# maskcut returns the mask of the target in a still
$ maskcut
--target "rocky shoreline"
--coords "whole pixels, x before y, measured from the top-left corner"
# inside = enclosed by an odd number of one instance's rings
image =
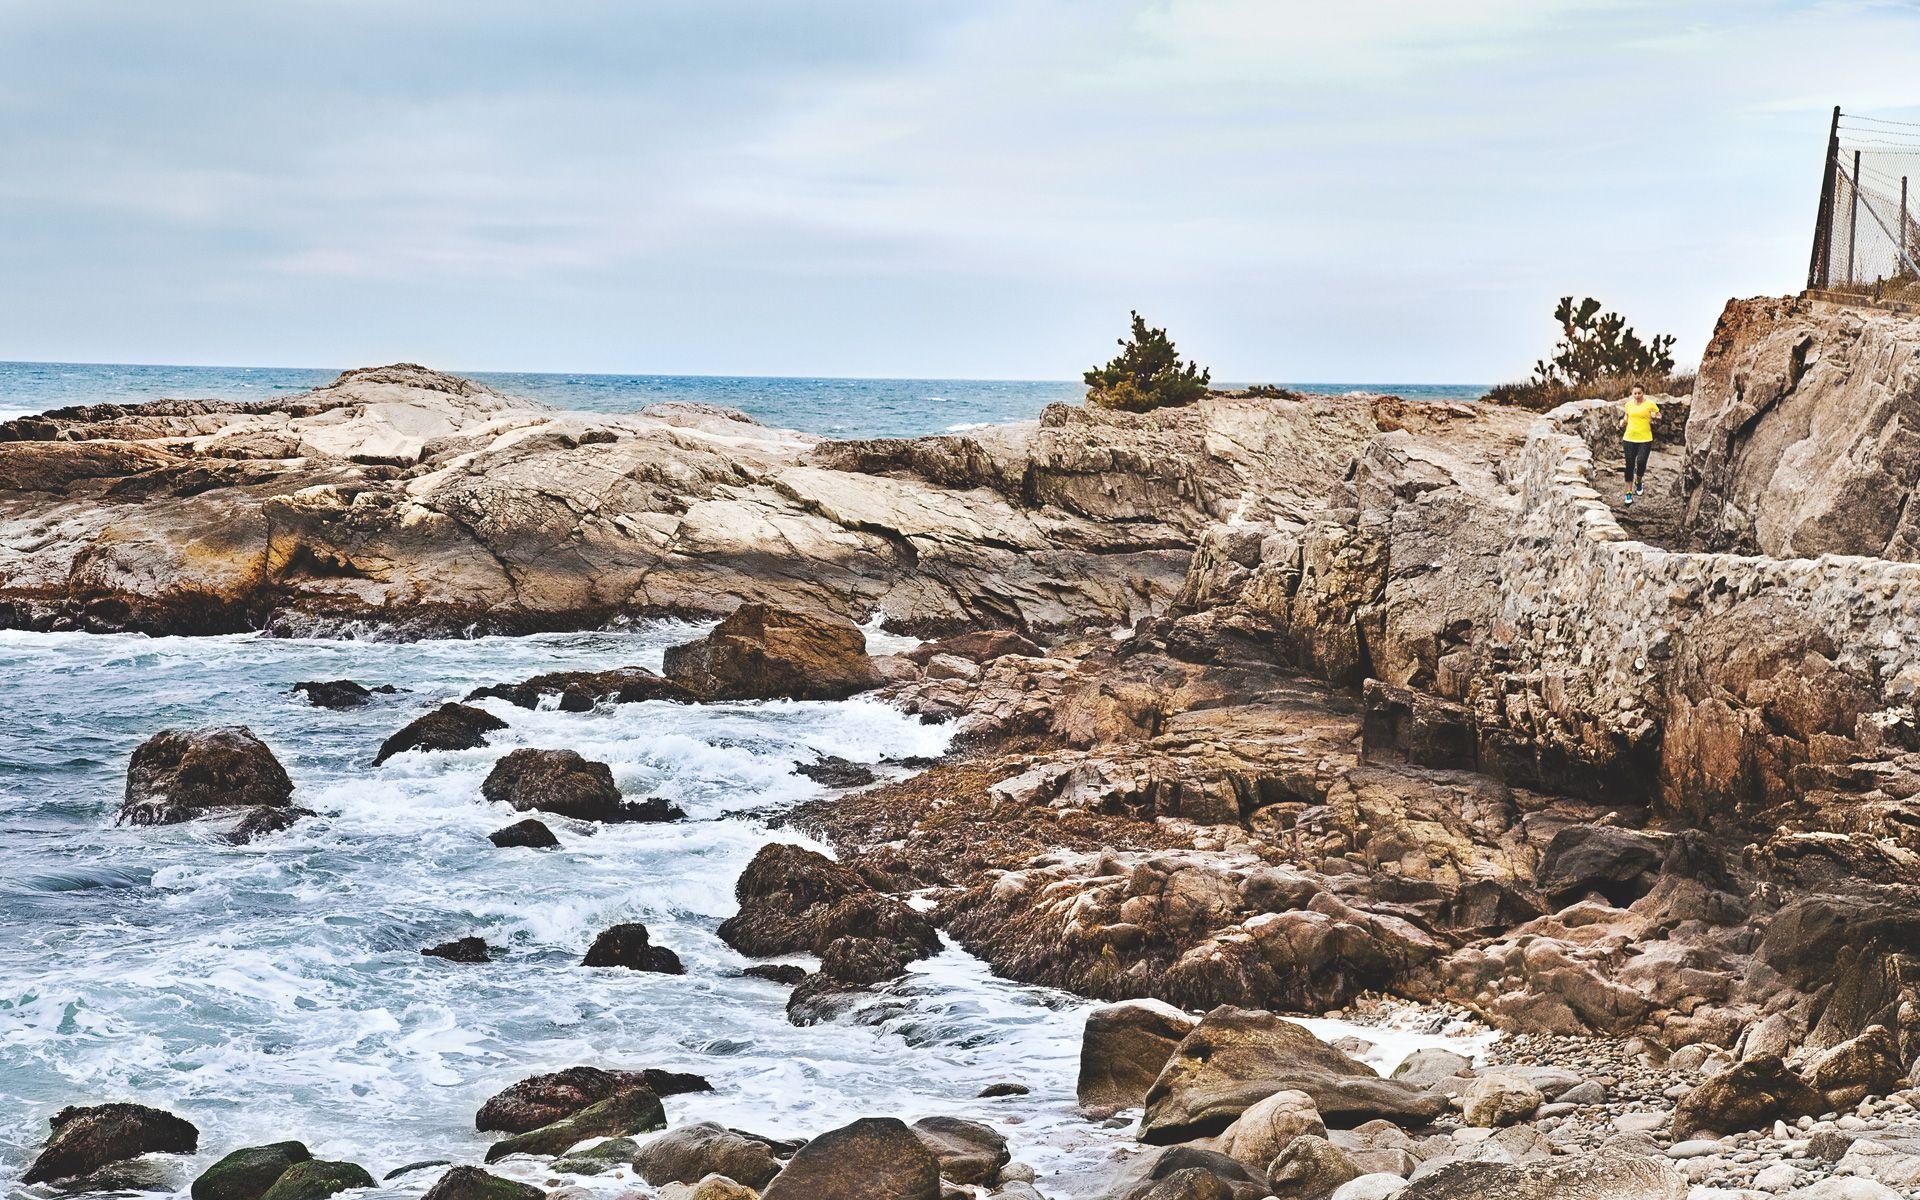
[[[948,759],[875,775],[858,764],[817,764],[830,796],[777,816],[832,845],[838,859],[775,843],[743,873],[721,938],[746,957],[807,957],[787,1007],[795,1024],[853,1019],[860,1000],[954,940],[1005,977],[1108,1002],[1089,1017],[1079,1094],[1090,1124],[1138,1117],[1139,1149],[1077,1195],[1129,1200],[1410,1200],[1480,1196],[1871,1199],[1920,1189],[1920,1008],[1909,950],[1919,932],[1920,567],[1886,558],[1907,536],[1886,508],[1913,486],[1894,442],[1840,483],[1852,504],[1798,502],[1798,526],[1742,525],[1747,497],[1774,488],[1807,409],[1891,422],[1920,395],[1911,322],[1799,301],[1731,304],[1692,397],[1678,518],[1655,546],[1627,536],[1597,489],[1611,417],[1595,402],[1544,415],[1380,397],[1211,396],[1183,409],[1132,415],[1056,406],[1034,425],[908,441],[822,442],[684,405],[617,419],[550,413],[414,366],[361,371],[293,402],[76,409],[0,425],[0,622],[34,628],[300,632],[375,619],[403,632],[554,627],[671,611],[728,617],[665,667],[501,682],[470,697],[578,711],[624,702],[875,695],[959,731]],[[992,1125],[881,1114],[800,1143],[671,1120],[660,1085],[582,1069],[571,1081],[528,1081],[528,1095],[562,1097],[486,1155],[554,1158],[541,1172],[630,1172],[669,1197],[1046,1196]],[[164,733],[133,756],[123,819],[137,824],[239,814],[232,837],[268,837],[300,817],[282,769],[237,730]],[[539,813],[586,821],[674,820],[571,751],[520,751],[501,760],[484,794],[529,816],[495,844],[541,845]],[[1386,1078],[1281,1015],[1476,1023],[1500,1031],[1480,1062],[1421,1051]],[[39,1180],[83,1174],[88,1144],[177,1153],[178,1118],[112,1105],[60,1114]],[[372,1179],[265,1146],[245,1188],[194,1190],[196,1200],[312,1200]],[[390,737],[379,757],[486,745],[490,713],[448,703]],[[672,951],[623,925],[588,957],[641,970],[677,969]],[[428,1193],[438,1200],[536,1195],[473,1167],[455,1167]],[[908,654],[869,656],[854,621],[876,612],[930,640]],[[1854,556],[1777,560],[1721,550],[1815,543]],[[423,949],[478,964],[485,946]],[[309,693],[355,701],[338,680]]]

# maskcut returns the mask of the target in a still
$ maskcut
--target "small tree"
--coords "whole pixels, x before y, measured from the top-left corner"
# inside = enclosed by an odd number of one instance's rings
[[[1535,381],[1542,385],[1589,385],[1605,379],[1626,376],[1663,376],[1671,373],[1675,364],[1670,350],[1676,339],[1671,335],[1658,335],[1644,343],[1618,312],[1601,313],[1601,302],[1588,296],[1576,308],[1571,296],[1562,297],[1553,315],[1564,333],[1551,358],[1535,364]]]
[[[1206,394],[1211,374],[1190,360],[1182,365],[1177,350],[1164,329],[1150,328],[1137,311],[1131,313],[1131,338],[1118,341],[1122,352],[1103,367],[1087,370],[1084,375],[1091,403],[1104,407],[1140,412],[1171,405],[1188,404]]]

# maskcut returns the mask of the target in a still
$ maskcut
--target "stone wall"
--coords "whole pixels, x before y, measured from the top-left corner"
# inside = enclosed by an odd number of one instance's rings
[[[1589,768],[1599,793],[1631,802],[1639,794],[1693,820],[1752,812],[1832,782],[1839,767],[1887,758],[1914,746],[1914,690],[1920,686],[1920,566],[1852,556],[1788,559],[1668,551],[1629,539],[1595,489],[1587,434],[1606,401],[1583,401],[1557,408],[1534,425],[1519,462],[1520,517],[1500,572],[1498,613],[1467,700],[1494,758]]]

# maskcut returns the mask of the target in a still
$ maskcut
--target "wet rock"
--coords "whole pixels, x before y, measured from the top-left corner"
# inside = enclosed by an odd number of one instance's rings
[[[711,1089],[707,1081],[696,1075],[659,1071],[611,1071],[589,1066],[575,1066],[564,1070],[532,1076],[515,1083],[487,1100],[476,1113],[475,1128],[483,1132],[525,1133],[566,1118],[627,1088],[644,1087],[661,1097]]]
[[[491,961],[489,945],[482,938],[475,936],[468,936],[420,950],[423,956],[440,958],[457,963],[472,964],[483,964]]]
[[[23,1185],[87,1175],[103,1166],[149,1153],[189,1154],[198,1148],[198,1131],[192,1124],[166,1111],[131,1103],[111,1103],[94,1106],[69,1106],[49,1118],[51,1133],[46,1145],[20,1178]]]
[[[712,1123],[698,1123],[660,1134],[641,1146],[631,1160],[638,1177],[655,1187],[670,1183],[694,1184],[710,1175],[720,1175],[755,1189],[763,1188],[782,1168],[770,1144]]]
[[[742,605],[703,639],[667,649],[664,662],[666,676],[702,698],[715,701],[781,698],[836,701],[877,685],[860,628],[845,618],[821,612],[788,611],[755,602]]]
[[[292,793],[292,782],[269,748],[244,726],[163,731],[147,739],[131,754],[119,820],[134,825],[167,824],[188,820],[211,809],[246,806],[285,807]]]
[[[740,972],[743,976],[756,978],[788,986],[797,985],[806,978],[809,973],[806,968],[795,964],[756,964],[745,968]]]
[[[720,938],[741,953],[763,956],[807,952],[821,957],[823,986],[864,986],[903,972],[907,963],[933,955],[941,948],[937,934],[924,916],[873,889],[848,868],[813,851],[781,842],[762,847],[741,875],[734,888],[741,910],[719,926]]]
[[[559,847],[560,841],[547,825],[535,818],[527,818],[489,834],[489,841],[497,847],[504,848],[516,847],[542,849]]]
[[[1322,1200],[1340,1186],[1358,1177],[1363,1173],[1347,1152],[1320,1136],[1308,1134],[1297,1137],[1284,1147],[1268,1166],[1266,1180],[1270,1193],[1279,1200]]]
[[[1776,1120],[1815,1114],[1825,1110],[1824,1098],[1790,1069],[1779,1057],[1768,1055],[1748,1059],[1700,1083],[1676,1104],[1672,1119],[1672,1136],[1678,1141],[1700,1133],[1722,1134],[1764,1128]]]
[[[1199,1023],[1198,1019],[1158,1000],[1133,1000],[1105,1006],[1089,1013],[1083,1034],[1076,1096],[1081,1104],[1092,1108],[1122,1109],[1140,1105],[1181,1040]]]
[[[1686,1200],[1689,1188],[1685,1177],[1665,1160],[1630,1157],[1606,1152],[1573,1159],[1551,1159],[1526,1164],[1465,1161],[1445,1165],[1409,1183],[1394,1200],[1585,1200]]]
[[[194,1180],[190,1190],[192,1200],[258,1200],[290,1167],[313,1158],[308,1148],[297,1140],[235,1150],[220,1159]]]
[[[1300,1136],[1326,1137],[1327,1129],[1311,1099],[1304,1091],[1284,1090],[1273,1094],[1252,1105],[1236,1119],[1221,1136],[1218,1143],[1222,1152],[1256,1172],[1263,1172],[1279,1153]]]
[[[643,923],[633,922],[613,926],[598,935],[583,960],[582,965],[590,967],[622,967],[632,970],[678,975],[684,973],[684,968],[676,954],[668,948],[651,944],[649,932]]]
[[[308,703],[316,707],[337,710],[363,707],[373,702],[375,694],[393,694],[397,690],[391,685],[381,685],[370,689],[352,680],[333,680],[329,681],[306,681],[294,684],[291,691],[304,696]]]
[[[487,1151],[484,1161],[491,1163],[513,1154],[558,1155],[590,1137],[615,1137],[663,1129],[666,1122],[663,1106],[655,1093],[646,1087],[628,1086],[560,1120],[494,1143]]]
[[[1169,1146],[1123,1171],[1113,1195],[1131,1198],[1154,1196],[1222,1195],[1234,1198],[1264,1196],[1266,1188],[1259,1177],[1228,1156],[1199,1144]]]
[[[1141,1139],[1161,1144],[1219,1132],[1260,1099],[1286,1089],[1308,1094],[1328,1126],[1357,1124],[1376,1117],[1407,1124],[1427,1124],[1447,1108],[1445,1098],[1403,1082],[1381,1079],[1368,1067],[1326,1045],[1302,1027],[1265,1011],[1221,1007],[1210,1012],[1180,1044],[1146,1097]]]
[[[1025,1085],[1013,1082],[1002,1082],[987,1085],[976,1094],[977,1098],[1003,1098],[1030,1094],[1030,1089]]]
[[[298,806],[288,805],[283,807],[257,806],[249,809],[227,834],[225,840],[232,845],[247,845],[259,839],[291,828],[298,820],[317,816],[313,810]]]
[[[453,1165],[450,1160],[439,1159],[408,1163],[387,1172],[382,1178],[382,1182],[390,1182],[411,1174],[436,1167],[448,1166]]]
[[[1835,1110],[1849,1109],[1868,1096],[1884,1096],[1904,1086],[1907,1071],[1897,1038],[1883,1026],[1873,1025],[1857,1036],[1822,1053],[1812,1064],[1809,1076],[1812,1086],[1824,1095],[1828,1107]]]
[[[1462,1094],[1461,1105],[1464,1118],[1469,1125],[1490,1128],[1509,1126],[1532,1118],[1543,1102],[1542,1092],[1524,1080],[1509,1073],[1494,1071],[1474,1079]]]
[[[639,1143],[631,1137],[618,1137],[599,1141],[588,1147],[569,1152],[553,1160],[552,1169],[557,1173],[582,1175],[598,1175],[619,1167],[630,1165],[639,1148]]]
[[[1577,898],[1589,892],[1599,892],[1614,904],[1626,904],[1648,893],[1666,854],[1666,840],[1658,836],[1613,826],[1571,825],[1556,833],[1543,854],[1538,875],[1539,888],[1558,903]]]
[[[652,822],[682,819],[685,813],[658,796],[637,802],[624,801],[607,764],[585,759],[574,751],[524,748],[512,751],[497,762],[481,786],[482,795],[490,802],[504,803],[520,811],[539,811],[581,820],[603,822]]]
[[[420,1200],[543,1200],[545,1194],[541,1189],[497,1176],[480,1168],[469,1166],[456,1166],[446,1172],[427,1191]]]
[[[999,1182],[1001,1170],[1012,1158],[1005,1137],[987,1125],[955,1117],[933,1116],[916,1121],[910,1129],[938,1161],[940,1176],[951,1183],[992,1187]]]
[[[409,723],[382,743],[372,763],[377,766],[400,753],[411,751],[433,752],[476,749],[488,745],[485,734],[507,728],[506,722],[481,709],[458,703],[447,703]]]
[[[895,1118],[864,1118],[814,1138],[801,1148],[762,1193],[763,1200],[941,1200],[939,1162],[905,1123]]]
[[[862,787],[874,783],[878,777],[870,767],[835,756],[825,756],[813,762],[795,766],[796,773],[829,787],[840,788]]]
[[[556,697],[559,710],[571,712],[587,712],[602,702],[629,703],[663,700],[685,703],[695,699],[687,689],[644,668],[626,667],[597,672],[567,671],[542,674],[517,684],[498,684],[475,689],[466,696],[467,701],[497,697],[524,709],[537,709],[547,697]]]
[[[259,1200],[318,1200],[349,1189],[375,1187],[375,1180],[364,1168],[349,1162],[322,1160],[307,1160],[296,1164],[287,1169],[262,1196]]]

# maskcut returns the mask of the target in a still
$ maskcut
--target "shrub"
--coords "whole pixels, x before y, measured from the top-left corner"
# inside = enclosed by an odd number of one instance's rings
[[[1131,338],[1118,341],[1122,352],[1104,366],[1085,371],[1084,380],[1089,389],[1088,401],[1098,406],[1137,412],[1190,403],[1207,393],[1211,373],[1191,361],[1181,363],[1176,349],[1164,329],[1150,328],[1137,311],[1131,314]]]
[[[1673,374],[1672,335],[1658,335],[1644,342],[1619,313],[1601,311],[1601,302],[1588,296],[1577,307],[1571,296],[1562,297],[1553,314],[1563,333],[1550,358],[1537,362],[1532,380],[1497,385],[1484,397],[1488,402],[1544,411],[1571,400],[1589,398],[1619,399],[1629,394],[1634,386],[1642,386],[1650,394],[1691,394],[1693,374]]]

